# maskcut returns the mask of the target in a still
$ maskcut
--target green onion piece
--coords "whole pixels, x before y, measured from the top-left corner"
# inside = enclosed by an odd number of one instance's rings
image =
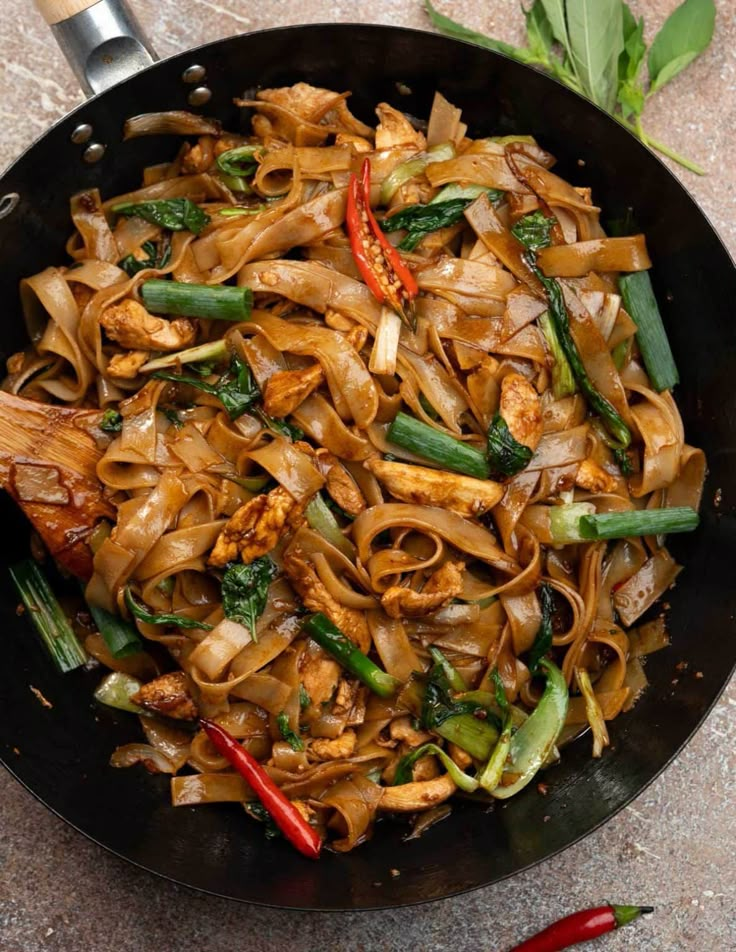
[[[122,415],[115,409],[109,408],[104,411],[99,426],[104,432],[116,433],[122,431],[123,419]]]
[[[42,571],[33,560],[24,560],[9,568],[11,577],[27,611],[29,617],[42,639],[59,670],[63,673],[70,671],[86,663],[87,655],[77,638],[71,626]]]
[[[447,435],[420,421],[400,411],[389,428],[387,436],[391,442],[449,470],[482,479],[489,479],[490,468],[484,453],[474,447]]]
[[[544,692],[536,708],[511,739],[507,768],[504,773],[509,775],[510,783],[497,786],[492,792],[494,797],[504,799],[511,797],[527,785],[547,760],[564,725],[568,706],[568,689],[564,676],[558,667],[546,658],[542,658],[538,666],[547,676]]]
[[[303,711],[311,705],[311,699],[309,694],[304,687],[303,683],[300,683],[299,688],[299,706],[301,711]]]
[[[302,740],[290,726],[288,714],[282,710],[277,716],[276,720],[279,731],[282,737],[291,747],[295,751],[304,751],[304,744]]]
[[[611,352],[611,356],[614,364],[617,370],[621,370],[629,350],[629,339],[625,339],[615,346]]]
[[[405,182],[422,173],[429,164],[448,160],[454,158],[456,153],[453,143],[448,142],[436,145],[429,150],[406,161],[397,166],[384,180],[381,186],[379,204],[384,206],[388,204],[396,192]]]
[[[541,609],[541,622],[529,654],[528,665],[529,669],[533,674],[537,672],[540,660],[547,654],[552,646],[553,636],[553,614],[554,610],[553,589],[548,583],[542,583],[539,588],[539,598]]]
[[[438,735],[460,747],[476,759],[482,761],[487,760],[499,737],[499,731],[495,723],[488,720],[482,720],[471,714],[467,713],[450,716],[433,730]]]
[[[332,656],[347,670],[354,675],[375,693],[386,698],[391,696],[400,688],[401,682],[380,668],[362,652],[322,613],[317,613],[305,621],[302,628],[315,642]]]
[[[533,451],[528,447],[518,442],[512,435],[506,422],[499,412],[496,412],[488,430],[487,438],[488,444],[488,459],[491,471],[495,476],[510,477],[516,474],[526,467],[532,459]]]
[[[254,294],[250,288],[221,285],[201,285],[165,280],[152,279],[141,284],[141,292],[146,308],[153,313],[238,322],[246,321],[250,318]]]
[[[140,636],[134,627],[123,619],[94,604],[86,603],[99,632],[103,639],[108,649],[114,658],[123,658],[141,651],[143,646]]]
[[[145,714],[145,710],[129,699],[142,688],[142,683],[130,675],[119,672],[112,672],[105,677],[94,692],[94,696],[97,701],[115,709],[138,714]]]
[[[462,692],[467,691],[467,686],[462,676],[439,649],[430,645],[429,650],[430,655],[435,663],[441,666],[450,687],[453,691]]]
[[[538,319],[538,324],[541,329],[550,352],[553,359],[552,374],[553,394],[557,400],[574,394],[576,390],[575,379],[568,361],[561,346],[554,327],[548,312],[544,312]]]
[[[251,175],[256,171],[258,166],[257,157],[262,155],[264,151],[262,145],[244,145],[229,150],[221,154],[216,160],[217,168],[226,175],[240,178]]]
[[[147,362],[141,368],[141,372],[151,372],[172,366],[190,364],[206,361],[218,361],[227,356],[227,347],[224,340],[217,340],[180,351],[168,354]]]
[[[503,191],[476,184],[462,186],[456,183],[451,183],[442,188],[429,202],[430,205],[438,204],[459,199],[464,199],[472,202],[482,194],[486,194],[491,203],[499,202],[506,195]]]
[[[238,207],[224,208],[219,211],[219,214],[225,217],[231,217],[248,216],[257,214],[265,209],[267,205],[261,204],[252,208]]]
[[[699,523],[698,513],[690,507],[673,507],[671,508],[602,513],[583,515],[580,519],[580,533],[583,540],[617,539],[637,536],[654,535],[663,535],[672,533],[689,532],[695,530]]]
[[[503,729],[497,743],[490,756],[478,779],[479,785],[488,792],[495,790],[501,781],[503,773],[510,751],[513,727],[511,718],[507,716]]]
[[[670,346],[648,272],[644,271],[623,275],[619,279],[619,286],[625,308],[637,326],[637,340],[647,372],[655,388],[659,392],[673,388],[679,381],[679,375]]]
[[[412,771],[413,767],[417,761],[426,756],[432,755],[437,756],[458,788],[468,793],[473,793],[478,787],[478,781],[464,772],[445,751],[433,743],[429,742],[410,752],[399,761],[392,785],[400,785],[411,782],[413,778]]]
[[[549,516],[550,532],[554,544],[562,545],[581,542],[580,525],[581,517],[595,513],[595,506],[591,503],[573,503],[565,505],[549,507]]]
[[[352,560],[355,556],[355,548],[352,542],[343,534],[334,514],[326,504],[321,493],[317,493],[310,502],[305,511],[307,521],[311,527],[336,548]]]
[[[126,586],[124,594],[125,603],[135,618],[147,624],[158,625],[173,625],[187,629],[199,629],[208,631],[213,630],[213,626],[187,617],[169,613],[153,614],[144,606],[137,602],[129,586]]]

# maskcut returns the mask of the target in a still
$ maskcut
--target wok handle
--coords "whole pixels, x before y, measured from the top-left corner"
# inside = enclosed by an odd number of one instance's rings
[[[156,61],[157,57],[125,0],[35,0],[36,5],[50,26],[57,42],[78,79],[86,95],[94,95],[127,78]]]

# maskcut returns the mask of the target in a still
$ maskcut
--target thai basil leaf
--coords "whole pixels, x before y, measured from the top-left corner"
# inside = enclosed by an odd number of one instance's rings
[[[617,99],[625,118],[642,115],[645,102],[644,90],[638,78],[646,56],[646,45],[643,38],[644,24],[643,16],[638,22],[626,3],[622,3],[624,48],[619,57],[618,70],[619,83]]]
[[[496,702],[503,715],[508,714],[509,705],[504,686],[498,668],[494,667],[490,677],[494,687],[494,694]]]
[[[124,594],[125,603],[128,608],[135,618],[147,624],[158,625],[173,625],[187,629],[213,630],[213,626],[197,620],[171,613],[153,613],[144,605],[136,601],[129,586],[126,586]]]
[[[303,711],[310,706],[311,702],[311,698],[309,694],[306,690],[303,684],[300,683],[299,690],[299,702],[300,710]]]
[[[649,50],[648,63],[650,82],[650,96],[670,81],[708,47],[713,37],[716,10],[714,0],[685,0],[667,19],[655,38]]]
[[[525,63],[533,59],[528,49],[514,46],[469,29],[448,17],[438,12],[429,0],[425,0],[425,8],[432,24],[445,34],[506,55]]]
[[[408,233],[398,246],[401,250],[412,251],[426,235],[439,229],[453,225],[462,219],[464,211],[470,200],[456,199],[449,201],[435,204],[422,205],[418,204],[409,206],[381,222],[382,229],[386,232],[391,232],[401,229],[407,229]]]
[[[533,451],[516,440],[510,432],[507,423],[498,411],[492,421],[488,431],[488,456],[491,472],[497,475],[508,477],[515,475],[527,466],[533,455]]]
[[[426,686],[422,704],[420,719],[421,726],[426,729],[435,729],[449,718],[461,714],[473,713],[479,710],[486,710],[483,705],[475,701],[459,701],[452,698],[450,685],[442,665],[435,664],[431,670]]]
[[[166,371],[157,371],[152,377],[185,384],[199,390],[216,396],[221,402],[231,418],[236,419],[251,408],[261,397],[260,391],[247,364],[233,354],[228,372],[221,376],[216,383],[209,383],[200,378]]]
[[[137,216],[151,223],[173,231],[181,231],[188,230],[197,236],[210,222],[210,217],[189,199],[183,198],[169,199],[135,203],[125,203],[113,206],[112,211],[118,214],[128,216]]]
[[[244,811],[258,822],[264,824],[264,831],[266,839],[273,839],[281,837],[281,833],[267,809],[257,800],[243,802]]]
[[[180,429],[183,427],[183,423],[177,412],[174,409],[162,406],[161,411],[169,421],[176,429]]]
[[[554,610],[553,589],[546,583],[541,583],[538,594],[541,610],[541,623],[529,653],[528,667],[533,674],[537,672],[541,660],[549,651],[552,645],[553,633],[553,614]]]
[[[117,433],[122,430],[123,418],[121,414],[116,410],[109,408],[104,411],[102,417],[99,428],[106,432],[113,433]]]
[[[595,103],[610,112],[615,107],[618,84],[618,61],[624,46],[621,0],[567,0],[566,9],[571,61],[584,93]]]
[[[160,254],[155,243],[151,241],[147,241],[140,247],[147,257],[138,260],[133,253],[127,256],[118,262],[118,266],[124,270],[131,277],[145,269],[155,269],[159,270],[167,266],[171,259],[171,242],[167,241],[163,243]]]
[[[266,607],[269,586],[276,573],[276,567],[268,556],[263,556],[248,564],[234,564],[229,566],[224,575],[222,585],[222,597],[223,611],[226,617],[243,625],[250,630],[252,638],[256,641],[256,623]]]
[[[565,0],[541,0],[541,4],[543,8],[550,26],[554,38],[560,43],[568,58],[572,57],[566,17],[565,8]]]
[[[294,751],[304,751],[304,744],[300,737],[290,727],[288,715],[285,711],[281,711],[277,716],[276,720],[279,731],[284,741],[288,743]]]
[[[526,249],[534,253],[541,249],[548,247],[551,243],[551,231],[556,223],[556,219],[547,217],[539,210],[520,218],[511,229],[511,233]]]
[[[551,54],[554,41],[554,36],[551,24],[545,10],[542,0],[535,0],[529,10],[524,10],[529,48],[531,53],[542,62],[548,62]]]
[[[221,154],[217,159],[216,163],[219,169],[228,176],[245,177],[252,175],[258,168],[256,157],[264,152],[262,145],[245,145],[228,150]]]

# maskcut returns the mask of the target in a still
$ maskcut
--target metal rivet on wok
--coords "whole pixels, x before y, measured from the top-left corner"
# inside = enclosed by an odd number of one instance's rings
[[[94,164],[102,159],[105,153],[106,149],[105,145],[98,143],[91,143],[83,153],[84,161],[89,164]]]
[[[93,133],[93,127],[88,123],[84,123],[77,126],[73,131],[70,137],[72,142],[79,145],[87,143],[90,139]]]
[[[11,214],[16,208],[20,201],[20,197],[18,193],[12,192],[14,193],[9,193],[0,198],[0,220]]]
[[[183,82],[192,84],[202,81],[206,75],[206,68],[200,65],[192,65],[183,71],[181,79],[182,78]]]
[[[188,101],[191,106],[201,106],[207,103],[211,98],[212,94],[210,89],[205,86],[200,86],[192,90],[188,97]]]

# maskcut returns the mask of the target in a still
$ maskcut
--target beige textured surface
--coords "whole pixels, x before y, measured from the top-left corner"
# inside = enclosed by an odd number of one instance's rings
[[[733,787],[736,770],[736,686],[734,682],[687,750],[634,804],[585,841],[523,876],[465,897],[414,910],[352,915],[307,915],[251,909],[194,894],[136,871],[84,840],[41,807],[6,774],[0,774],[0,951],[5,952],[142,952],[260,950],[384,950],[485,950],[499,952],[521,938],[520,930],[539,927],[563,913],[610,898],[623,902],[653,902],[658,914],[643,925],[605,938],[594,946],[612,952],[628,949],[655,952],[732,952],[736,947],[736,822]],[[717,37],[710,51],[648,105],[648,131],[706,166],[708,178],[677,171],[736,254],[736,2],[718,0]],[[274,0],[256,5],[251,0],[129,0],[162,56],[232,33],[291,23],[358,20],[427,28],[420,0],[335,0]],[[1,0],[0,60],[3,75],[1,167],[81,99],[73,78],[30,0]],[[513,43],[521,38],[519,0],[435,0],[442,12]],[[650,34],[676,4],[676,0],[632,2],[634,10],[645,10]]]

